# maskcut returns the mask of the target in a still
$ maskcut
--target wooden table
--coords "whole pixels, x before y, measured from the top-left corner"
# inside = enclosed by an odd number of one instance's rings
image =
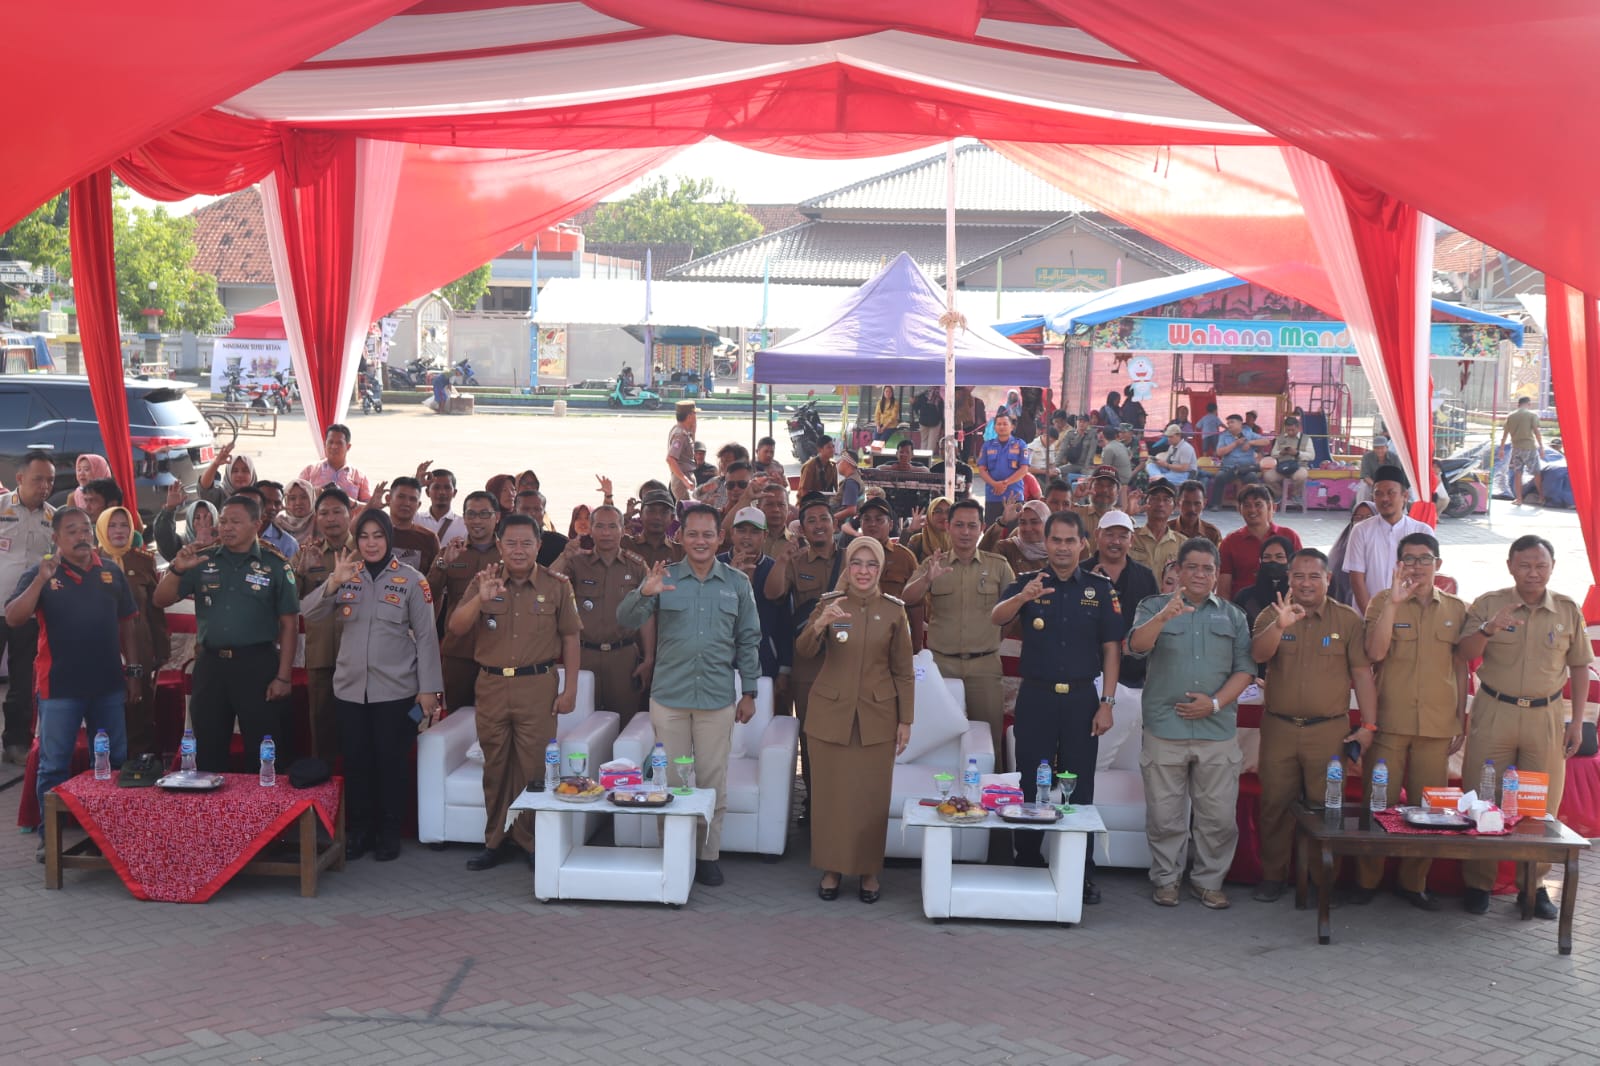
[[[1531,920],[1537,887],[1533,869],[1538,862],[1561,865],[1564,871],[1558,926],[1558,950],[1561,955],[1571,954],[1571,932],[1577,886],[1579,853],[1590,846],[1588,841],[1556,820],[1523,819],[1505,836],[1476,836],[1463,833],[1417,834],[1390,833],[1374,822],[1368,809],[1345,806],[1343,820],[1336,828],[1327,824],[1322,808],[1296,807],[1295,816],[1299,843],[1297,865],[1296,908],[1307,908],[1310,860],[1314,851],[1318,856],[1318,944],[1331,943],[1330,900],[1338,856],[1507,861],[1522,863],[1525,890],[1522,900],[1522,919]]]

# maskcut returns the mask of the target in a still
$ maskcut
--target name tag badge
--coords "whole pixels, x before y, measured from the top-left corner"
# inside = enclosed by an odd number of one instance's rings
[[[0,552],[9,552],[11,549],[11,538],[7,537],[0,537]]]
[[[1394,624],[1394,629],[1410,629],[1412,624],[1408,623],[1398,622]]]
[[[101,571],[101,581],[105,584],[112,584],[114,579],[110,571]]]
[[[263,589],[270,585],[271,580],[270,575],[257,573],[245,574],[245,580],[252,586],[259,589]]]
[[[1293,642],[1297,639],[1294,634],[1285,632],[1281,638],[1282,642]]]

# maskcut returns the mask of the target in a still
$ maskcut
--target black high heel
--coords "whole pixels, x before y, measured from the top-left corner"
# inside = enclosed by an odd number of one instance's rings
[[[819,883],[817,892],[819,898],[825,901],[833,901],[838,899],[840,888],[840,882],[835,882],[831,887],[823,883]]]
[[[881,884],[879,889],[875,890],[869,890],[864,886],[864,878],[858,892],[858,897],[862,903],[869,904],[875,903],[879,900],[881,893]]]

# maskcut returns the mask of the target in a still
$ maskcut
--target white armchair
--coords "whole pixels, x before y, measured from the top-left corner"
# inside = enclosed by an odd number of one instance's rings
[[[791,716],[774,716],[771,679],[759,678],[755,712],[750,722],[734,725],[727,776],[727,806],[722,833],[723,851],[758,853],[775,859],[784,852],[792,802],[799,733],[798,720]],[[636,714],[614,744],[614,757],[631,759],[648,773],[649,756],[656,742],[648,713]],[[646,814],[615,814],[613,818],[615,844],[621,846],[659,847],[660,817]],[[739,692],[740,684],[736,673],[734,693]]]
[[[417,751],[418,837],[422,843],[458,842],[483,843],[486,815],[483,798],[483,764],[477,745],[474,708],[468,707],[457,710],[419,736]],[[598,765],[611,759],[619,728],[619,716],[613,712],[594,710],[594,676],[589,671],[579,671],[575,710],[558,718],[557,735],[564,761],[569,752],[586,752],[590,776],[597,776]],[[602,820],[598,815],[582,815],[581,840],[592,836]],[[559,691],[565,690],[565,670],[559,670]]]
[[[895,764],[886,841],[886,856],[900,858],[921,858],[923,845],[921,828],[904,826],[901,815],[906,799],[932,798],[937,795],[933,777],[937,772],[955,773],[958,783],[969,757],[976,757],[980,774],[994,773],[995,753],[988,725],[982,721],[971,723],[964,733],[910,761]],[[961,829],[955,831],[954,860],[981,862],[987,860],[989,829]],[[965,713],[964,687],[959,679],[944,679],[945,687]]]

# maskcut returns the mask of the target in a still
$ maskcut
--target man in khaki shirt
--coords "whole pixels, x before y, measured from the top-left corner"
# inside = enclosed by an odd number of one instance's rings
[[[1265,705],[1260,730],[1260,842],[1263,878],[1252,898],[1269,903],[1281,897],[1288,870],[1294,824],[1292,808],[1296,802],[1318,803],[1323,795],[1329,763],[1351,739],[1357,741],[1364,752],[1375,734],[1376,692],[1364,644],[1362,619],[1354,610],[1327,596],[1330,577],[1326,556],[1315,549],[1301,549],[1290,559],[1290,593],[1257,617],[1251,645],[1251,658],[1267,665]],[[1352,732],[1349,726],[1349,692],[1354,687],[1363,725]]]
[[[1477,691],[1472,700],[1463,773],[1467,787],[1475,783],[1486,760],[1492,760],[1498,775],[1509,765],[1549,775],[1547,811],[1558,812],[1564,787],[1565,761],[1581,745],[1588,690],[1587,667],[1594,657],[1581,611],[1575,600],[1547,589],[1554,565],[1553,546],[1540,536],[1526,535],[1511,543],[1507,564],[1515,586],[1482,595],[1471,604],[1456,656],[1466,663],[1479,658]],[[1470,914],[1485,914],[1494,880],[1495,862],[1463,863],[1464,906]],[[1538,887],[1534,914],[1547,920],[1559,917],[1544,887]],[[1571,717],[1563,723],[1562,688],[1571,681]],[[1542,881],[1549,865],[1539,864],[1534,883]],[[1535,886],[1520,885],[1525,893]]]
[[[481,490],[469,494],[464,500],[462,525],[466,536],[453,539],[444,547],[426,578],[435,595],[436,615],[446,621],[451,611],[466,598],[468,586],[478,573],[499,563],[500,557],[495,538],[495,530],[499,515],[498,504],[490,493]],[[474,651],[474,632],[455,633],[445,627],[440,643],[446,709],[452,711],[473,704],[479,670]]]
[[[927,644],[943,678],[962,680],[968,720],[988,723],[999,769],[1004,762],[1002,672],[999,651],[1001,629],[990,620],[994,608],[1015,578],[1015,572],[1002,556],[977,550],[984,526],[983,504],[970,498],[956,502],[949,511],[949,533],[953,550],[948,558],[940,551],[927,556],[906,586],[904,599],[910,604],[928,598]]]
[[[333,676],[338,654],[341,627],[335,617],[304,621],[304,664],[307,674],[307,696],[312,748],[311,755],[330,762],[338,756],[338,731],[334,707]],[[351,501],[342,490],[330,485],[318,494],[315,505],[315,535],[304,542],[290,561],[302,599],[326,582],[342,552],[353,549],[355,545],[350,535]]]
[[[1519,397],[1517,409],[1509,415],[1504,424],[1500,447],[1504,447],[1509,439],[1511,443],[1509,466],[1513,501],[1520,505],[1522,501],[1521,480],[1524,471],[1530,472],[1534,480],[1536,493],[1542,494],[1542,442],[1539,416],[1531,405],[1531,397]]]
[[[1376,737],[1365,755],[1364,774],[1369,799],[1373,766],[1382,758],[1389,769],[1388,805],[1399,805],[1402,780],[1407,804],[1420,805],[1423,788],[1448,785],[1448,759],[1464,743],[1467,665],[1454,658],[1454,646],[1462,634],[1468,608],[1461,599],[1435,588],[1434,580],[1440,560],[1438,541],[1430,534],[1412,533],[1401,539],[1391,586],[1372,597],[1365,620],[1365,651],[1376,666],[1378,702]],[[1400,860],[1397,895],[1421,910],[1439,910],[1439,902],[1425,890],[1430,860],[1410,858]],[[1358,864],[1358,887],[1350,898],[1361,903],[1371,898],[1383,875],[1384,859],[1363,857]]]
[[[549,570],[569,577],[579,610],[582,669],[594,673],[596,707],[618,713],[623,728],[643,706],[643,692],[654,669],[655,621],[653,617],[638,630],[621,626],[617,620],[617,610],[624,596],[642,583],[648,569],[642,557],[621,548],[622,513],[612,505],[601,505],[591,512],[592,552],[580,549],[576,538]]]
[[[1201,535],[1220,547],[1222,536],[1219,528],[1202,518],[1206,505],[1206,490],[1203,484],[1198,480],[1184,482],[1178,489],[1178,517],[1174,525],[1180,537],[1185,539]],[[1158,571],[1158,580],[1162,577]]]
[[[1134,530],[1128,557],[1153,571],[1159,589],[1166,564],[1175,561],[1184,539],[1169,522],[1176,504],[1177,491],[1170,481],[1162,478],[1150,482],[1146,489],[1145,515],[1146,523]]]
[[[685,556],[682,545],[668,538],[667,533],[676,510],[677,505],[671,493],[658,489],[652,489],[644,492],[641,502],[640,519],[641,531],[639,536],[624,536],[620,544],[623,548],[639,556],[649,565],[677,562]]]

